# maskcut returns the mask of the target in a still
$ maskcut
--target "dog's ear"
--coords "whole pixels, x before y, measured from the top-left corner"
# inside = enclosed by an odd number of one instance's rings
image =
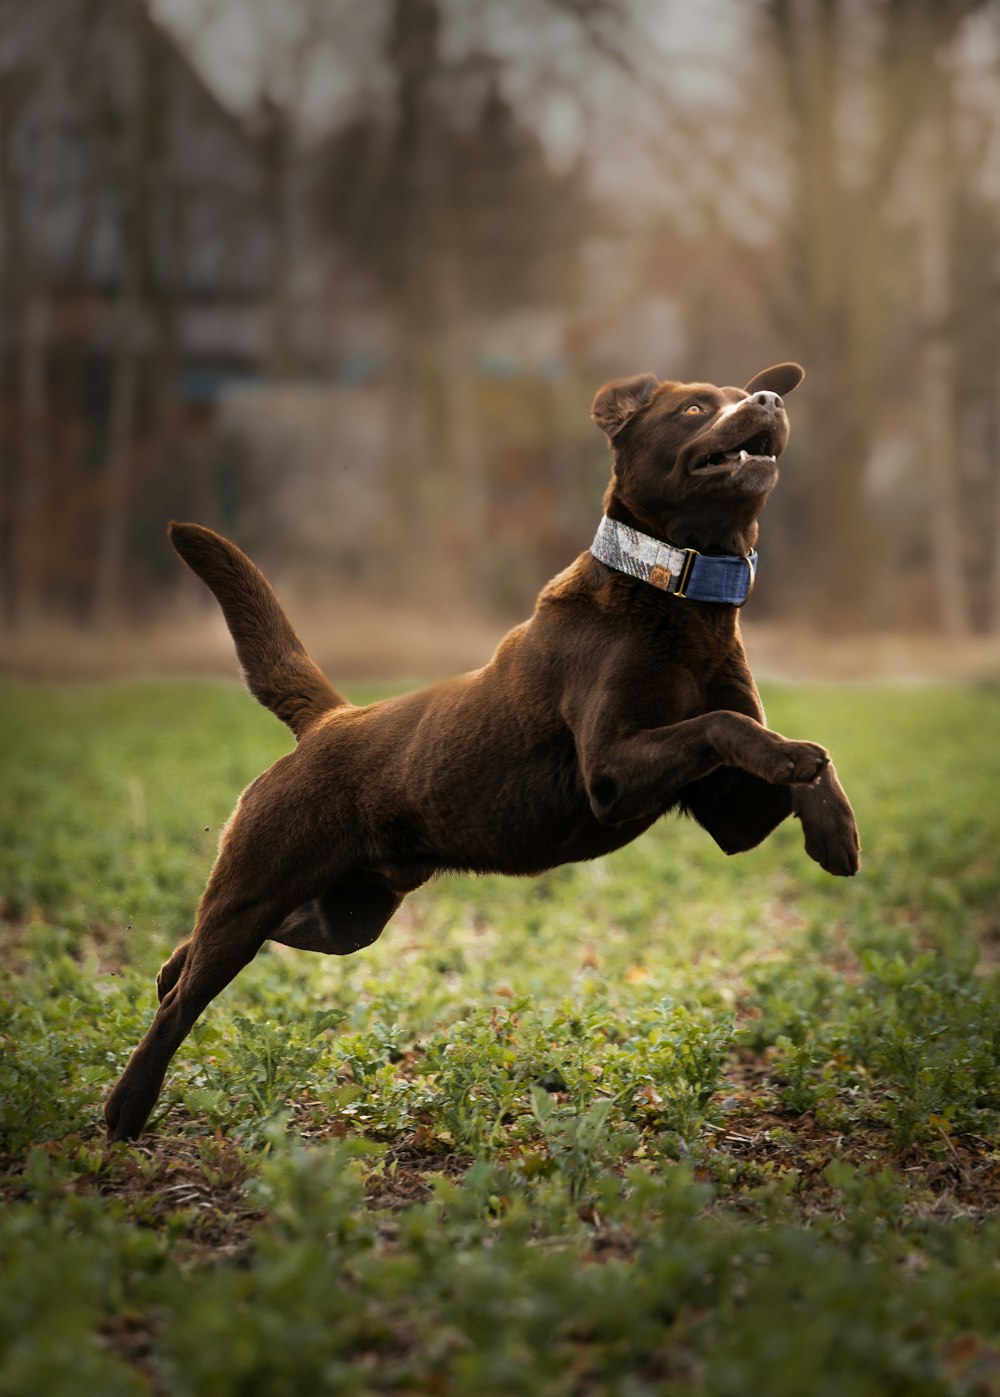
[[[611,381],[599,390],[592,405],[591,415],[596,424],[611,438],[615,436],[638,409],[645,405],[660,384],[655,375],[646,373]]]
[[[745,386],[745,391],[749,394],[762,390],[769,390],[775,392],[780,396],[785,396],[796,388],[802,381],[806,373],[798,363],[788,362],[772,366],[755,375]]]

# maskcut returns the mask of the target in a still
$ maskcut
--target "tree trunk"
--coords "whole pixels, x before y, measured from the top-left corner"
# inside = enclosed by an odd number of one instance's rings
[[[445,330],[447,350],[444,368],[445,485],[451,498],[450,521],[453,557],[460,571],[460,581],[468,599],[480,601],[484,579],[482,560],[486,544],[487,490],[484,475],[484,457],[476,408],[475,358],[458,289],[458,269],[456,265],[447,283],[449,288]]]
[[[106,630],[112,622],[120,594],[128,525],[131,466],[138,394],[140,301],[137,280],[127,272],[119,303],[115,334],[116,344],[104,479],[103,520],[99,541],[91,615],[92,624],[99,630]]]
[[[935,192],[922,202],[921,251],[921,284],[925,337],[921,358],[922,444],[929,478],[931,511],[929,532],[938,624],[948,638],[961,638],[970,630],[963,562],[963,541],[960,512],[960,490],[954,396],[955,358],[951,317],[950,261],[954,194],[949,155],[947,93],[931,113],[927,131],[928,188]]]
[[[820,621],[842,627],[864,624],[880,555],[869,543],[866,474],[884,400],[900,396],[913,370],[889,349],[885,326],[892,323],[894,233],[890,212],[902,159],[946,76],[938,61],[962,16],[977,6],[975,0],[940,6],[891,0],[882,5],[866,81],[874,118],[864,158],[844,143],[844,99],[859,70],[851,43],[866,44],[859,9],[847,0],[769,0],[770,35],[777,56],[791,120],[792,204],[780,281],[772,293],[771,316],[801,352],[811,376],[805,392],[814,410],[808,471],[800,486],[801,552],[814,586],[802,590]],[[923,209],[923,289],[917,293],[917,321],[932,319],[941,331],[928,345],[922,373],[924,430],[934,501],[934,569],[943,625],[958,634],[967,623],[959,555],[956,469],[952,430],[952,373],[944,317],[949,308],[947,210],[932,207],[948,171],[943,151],[926,189],[918,191]]]
[[[993,548],[987,618],[988,631],[994,635],[1000,635],[1000,458],[997,453],[996,441],[1000,430],[1000,358],[994,368],[996,375],[996,392],[993,407],[993,417],[994,431],[992,448],[995,473],[995,484],[993,517]],[[997,296],[995,313],[997,318],[996,343],[1000,348],[1000,295]],[[1000,260],[999,258],[997,275],[1000,280]]]
[[[21,94],[15,79],[6,75],[0,80],[0,239],[3,245],[0,266],[0,562],[4,617],[10,627],[18,626],[21,615],[21,594],[18,564],[18,541],[21,536],[19,513],[24,486],[18,411],[23,395],[18,372],[23,365],[26,322],[25,293],[31,281],[23,232],[21,189],[13,158],[13,135]]]
[[[44,609],[47,547],[48,468],[49,460],[46,444],[49,311],[47,300],[39,291],[29,295],[23,311],[18,377],[19,398],[16,436],[19,464],[14,510],[13,562],[17,588],[16,624],[23,628],[36,623]]]
[[[122,266],[116,307],[111,405],[105,457],[103,521],[99,536],[90,620],[97,630],[106,630],[111,624],[120,595],[128,528],[131,467],[138,402],[142,287],[147,193],[144,186],[148,123],[146,74],[150,19],[143,2],[133,6],[131,21],[131,80],[123,130],[121,176],[123,207],[120,227]]]

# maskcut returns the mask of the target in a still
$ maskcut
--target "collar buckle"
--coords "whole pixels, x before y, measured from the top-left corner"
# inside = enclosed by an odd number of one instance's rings
[[[750,598],[754,590],[756,578],[756,554],[752,551],[745,556],[749,572],[749,581],[746,594],[742,602],[737,603],[737,609],[741,609]]]
[[[682,550],[685,556],[680,572],[677,576],[676,586],[670,589],[675,596],[683,598],[694,564],[695,559],[699,556],[698,551],[690,547]]]

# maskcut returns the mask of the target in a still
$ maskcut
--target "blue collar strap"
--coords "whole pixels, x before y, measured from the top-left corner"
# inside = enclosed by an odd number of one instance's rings
[[[713,556],[669,545],[604,515],[591,546],[591,553],[602,562],[617,570],[645,581],[665,592],[693,600],[742,606],[752,593],[756,574],[757,554]]]

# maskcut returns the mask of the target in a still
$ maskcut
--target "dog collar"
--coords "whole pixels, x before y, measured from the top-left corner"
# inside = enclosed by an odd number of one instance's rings
[[[756,574],[757,554],[753,550],[747,555],[707,555],[690,548],[676,548],[608,517],[603,516],[590,550],[598,560],[619,571],[648,582],[659,589],[676,596],[698,601],[743,605],[752,593]]]

